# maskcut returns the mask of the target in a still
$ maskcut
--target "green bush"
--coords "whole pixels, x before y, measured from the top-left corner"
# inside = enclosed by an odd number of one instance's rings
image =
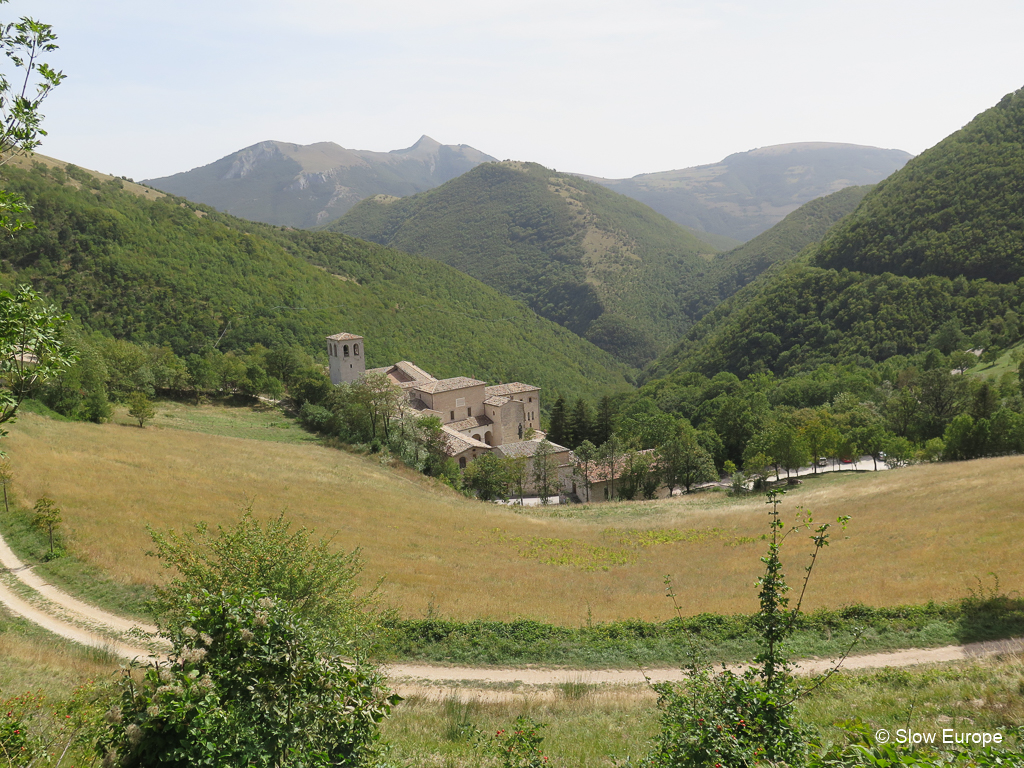
[[[98,744],[106,765],[133,766],[355,766],[367,764],[379,743],[378,725],[400,698],[387,693],[382,675],[374,667],[343,660],[332,652],[333,641],[321,626],[302,616],[288,600],[276,599],[258,591],[254,595],[197,590],[171,634],[173,649],[169,665],[126,672],[120,704],[109,711],[107,732]]]

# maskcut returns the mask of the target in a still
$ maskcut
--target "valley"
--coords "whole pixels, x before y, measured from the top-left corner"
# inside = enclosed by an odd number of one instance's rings
[[[717,165],[616,180],[586,178],[429,139],[387,154],[265,141],[208,166],[143,185],[50,158],[25,158],[0,170],[4,190],[24,202],[25,227],[0,240],[0,305],[10,308],[2,358],[5,430],[2,596],[18,611],[0,611],[1,747],[20,744],[24,722],[48,739],[65,727],[26,698],[30,689],[87,734],[70,753],[95,763],[96,732],[123,751],[164,738],[173,702],[194,695],[218,717],[236,671],[246,706],[286,691],[304,701],[313,733],[329,710],[371,742],[391,707],[378,662],[451,665],[429,686],[406,669],[407,698],[382,727],[399,765],[478,764],[483,728],[503,734],[511,717],[554,718],[550,744],[561,765],[671,764],[673,749],[728,709],[712,697],[738,695],[736,716],[722,728],[747,728],[746,711],[768,690],[801,700],[756,715],[812,724],[831,746],[791,732],[814,768],[883,748],[873,731],[911,720],[930,728],[953,722],[1006,731],[1010,760],[1017,760],[1022,705],[1019,647],[921,669],[854,670],[791,680],[786,660],[921,647],[939,649],[1021,636],[1023,563],[1015,549],[1024,463],[1024,186],[1024,91],[1015,91],[919,156],[850,145],[787,144],[731,155]],[[443,381],[465,376],[476,387],[528,381],[539,398],[540,429],[518,427],[530,455],[458,463],[438,419],[421,415],[393,371],[334,386],[324,372],[328,337],[357,333],[369,368],[411,359]],[[16,614],[64,619],[89,632],[91,605],[110,621],[151,620],[155,604],[177,662],[109,684],[85,681],[116,670],[116,655],[148,650],[136,634],[102,632],[87,651],[44,634]],[[648,687],[605,689],[597,669],[672,668],[694,663],[679,688],[661,687],[661,720]],[[449,680],[481,665],[572,669],[534,690],[507,680]],[[763,664],[759,677],[714,676],[693,661],[700,645],[712,661]],[[301,690],[274,672],[284,649],[318,683]],[[800,474],[798,467],[843,466],[864,456],[895,469]],[[550,482],[559,504],[494,504]],[[290,525],[324,541],[305,562],[306,538],[272,539]],[[957,765],[994,765],[999,755],[977,751],[954,758]],[[169,531],[222,536],[210,551]],[[60,338],[50,361],[29,331]],[[777,528],[767,526],[764,493],[782,512]],[[230,738],[189,747],[229,755]],[[799,577],[812,550],[816,567],[805,593]],[[608,500],[581,503],[600,482]],[[22,299],[40,313],[28,319],[14,311]],[[115,689],[139,685],[117,705]]]

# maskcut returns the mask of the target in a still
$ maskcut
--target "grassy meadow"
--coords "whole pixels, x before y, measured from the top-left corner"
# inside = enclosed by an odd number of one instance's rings
[[[242,409],[189,413],[185,405],[163,410],[145,430],[125,423],[93,424],[64,422],[26,413],[5,441],[15,472],[14,491],[24,507],[47,494],[62,508],[71,553],[115,580],[130,585],[154,584],[165,576],[157,561],[144,555],[151,544],[145,527],[182,529],[198,521],[228,525],[249,505],[263,518],[285,511],[294,522],[333,538],[340,549],[362,548],[367,584],[384,577],[384,599],[409,618],[436,615],[459,619],[530,619],[572,626],[630,618],[659,621],[673,615],[661,580],[671,574],[683,612],[750,613],[755,607],[754,579],[759,575],[766,516],[762,497],[732,499],[718,492],[668,500],[526,510],[470,501],[410,471],[381,466],[376,457],[357,456],[311,444],[232,437],[257,432],[292,441],[295,431],[268,425],[284,417]],[[823,520],[852,515],[846,539],[840,534],[822,557],[804,607],[835,607],[859,602],[881,606],[960,598],[995,573],[1005,593],[1021,588],[1024,561],[1008,543],[1016,539],[1024,511],[1019,485],[1024,456],[950,464],[923,465],[892,472],[834,474],[809,480],[786,496],[783,509],[792,519],[803,506]],[[799,574],[806,540],[787,544],[791,576]]]

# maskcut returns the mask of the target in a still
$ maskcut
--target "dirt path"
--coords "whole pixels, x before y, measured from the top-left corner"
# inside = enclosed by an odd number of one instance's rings
[[[502,701],[520,697],[553,697],[559,695],[561,685],[601,686],[623,690],[633,687],[642,690],[641,695],[653,695],[645,683],[682,680],[683,674],[679,668],[593,669],[550,668],[535,666],[517,667],[470,667],[423,664],[394,664],[385,669],[399,694],[441,699],[454,694],[463,699]],[[160,639],[151,649],[138,633],[155,634],[156,627],[124,618],[89,605],[47,583],[16,557],[0,536],[0,603],[14,613],[57,635],[88,646],[104,649],[126,659],[160,659],[168,645]],[[1000,653],[1024,653],[1024,638],[1004,641],[850,656],[841,665],[846,669],[897,667],[962,660]],[[830,659],[810,659],[797,663],[798,674],[815,674],[828,670],[835,663]],[[11,578],[21,583],[19,591],[12,588]]]
[[[0,574],[9,574],[28,589],[20,593],[0,580],[0,602],[12,612],[59,636],[87,646],[103,649],[127,659],[153,659],[158,657],[138,633],[155,635],[157,627],[115,615],[85,603],[48,583],[36,574],[15,555],[4,539],[0,536]],[[166,644],[158,640],[156,647]]]
[[[633,695],[655,697],[647,682],[680,682],[685,676],[680,668],[592,669],[546,668],[540,667],[502,668],[447,666],[424,664],[395,664],[386,669],[399,695],[438,700],[454,696],[460,699],[490,702],[508,701],[519,698],[550,699],[563,695],[561,688],[567,686],[601,686],[623,689],[634,688]],[[1002,653],[1024,653],[1024,639],[1009,640],[925,649],[910,649],[848,657],[842,664],[842,669],[866,669],[888,667],[901,667],[964,660]],[[796,663],[796,673],[804,675],[819,674],[833,668],[835,659],[809,659]],[[735,671],[744,670],[745,664],[730,667]]]

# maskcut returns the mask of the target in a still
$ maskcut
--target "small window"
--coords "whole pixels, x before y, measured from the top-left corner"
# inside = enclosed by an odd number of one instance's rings
[[[472,409],[473,408],[469,407],[467,409],[467,417],[472,417]]]
[[[464,457],[460,457],[459,462],[460,469],[466,469],[467,464],[466,457],[462,456]]]
[[[450,411],[450,421],[454,421],[455,419],[455,413],[454,411]]]
[[[532,397],[530,397],[529,399],[528,397],[528,402],[531,403],[532,403]]]

